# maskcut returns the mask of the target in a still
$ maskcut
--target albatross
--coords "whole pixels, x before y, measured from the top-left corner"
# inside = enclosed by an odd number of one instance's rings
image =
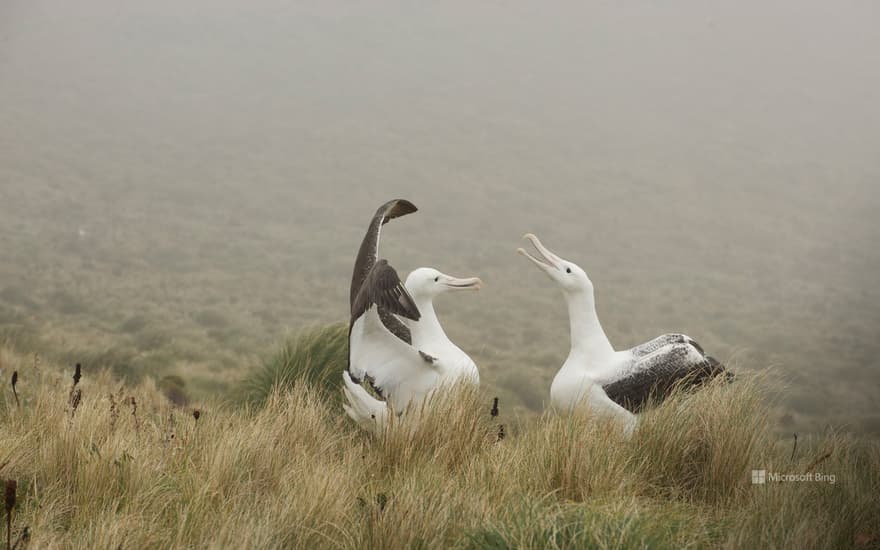
[[[556,410],[571,411],[583,401],[595,412],[618,419],[623,424],[625,433],[630,435],[635,425],[635,413],[639,412],[652,396],[662,399],[669,395],[675,386],[683,381],[696,384],[723,373],[729,374],[719,362],[706,354],[700,345],[687,335],[676,333],[663,335],[630,349],[618,351],[613,348],[600,323],[596,310],[593,284],[583,269],[571,261],[563,259],[546,248],[534,234],[525,234],[524,239],[530,241],[538,253],[539,258],[520,248],[516,251],[527,258],[560,287],[567,303],[570,323],[571,345],[569,355],[551,384],[551,403]]]
[[[366,428],[374,430],[381,429],[387,421],[389,407],[400,415],[412,404],[420,402],[441,384],[463,378],[478,382],[476,367],[464,353],[447,339],[433,310],[433,297],[445,291],[478,288],[482,284],[478,278],[462,279],[448,276],[430,268],[421,268],[413,272],[408,279],[410,286],[403,284],[394,268],[378,256],[378,246],[381,227],[390,220],[417,211],[416,207],[408,201],[397,199],[382,205],[377,211],[364,237],[355,265],[350,292],[351,315],[349,337],[349,366],[343,374],[346,403],[343,407],[350,417]],[[379,397],[375,397],[362,386],[366,381]]]
[[[412,345],[434,356],[443,358],[443,369],[442,378],[448,382],[462,379],[479,384],[479,374],[475,363],[469,356],[449,339],[441,325],[435,311],[433,301],[439,295],[450,292],[466,290],[479,290],[482,286],[482,281],[479,277],[459,278],[447,275],[433,268],[423,267],[412,271],[407,278],[405,285],[421,314],[421,320],[404,319],[404,324],[409,328],[412,339]]]

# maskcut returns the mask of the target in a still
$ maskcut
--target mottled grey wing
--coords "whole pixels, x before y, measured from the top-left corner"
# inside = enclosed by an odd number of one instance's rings
[[[354,266],[350,290],[350,306],[353,308],[358,295],[370,272],[378,259],[378,247],[382,225],[395,218],[403,216],[417,211],[416,207],[410,202],[402,199],[397,199],[388,202],[379,207],[374,216],[362,241]]]
[[[724,371],[723,366],[712,358],[703,356],[701,349],[689,343],[672,344],[638,360],[628,376],[603,386],[607,395],[615,402],[632,412],[638,412],[648,403],[652,396],[661,401],[667,397],[677,385],[693,386],[700,383]],[[695,355],[694,350],[701,352]]]
[[[690,344],[702,354],[704,353],[702,348],[692,339],[686,335],[678,333],[671,333],[662,335],[646,343],[631,348],[630,351],[635,358],[639,358],[652,353],[668,345],[677,344]]]

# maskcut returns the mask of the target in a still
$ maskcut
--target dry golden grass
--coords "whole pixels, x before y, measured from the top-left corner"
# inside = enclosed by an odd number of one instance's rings
[[[834,435],[800,443],[793,459],[790,442],[775,442],[767,425],[761,379],[741,377],[735,384],[715,384],[695,394],[679,394],[645,415],[632,440],[623,440],[614,427],[585,416],[509,418],[502,401],[500,417],[490,417],[491,397],[478,388],[458,387],[374,436],[358,430],[322,392],[300,381],[270,395],[262,407],[242,408],[220,403],[200,403],[198,420],[192,410],[172,407],[149,379],[136,387],[124,387],[108,373],[83,372],[81,402],[72,414],[70,397],[73,370],[43,364],[37,371],[31,358],[1,350],[5,380],[18,369],[19,408],[7,386],[0,401],[0,477],[18,481],[18,499],[13,520],[13,542],[28,527],[30,547],[157,548],[326,548],[476,548],[745,547],[816,548],[876,545],[880,538],[880,446]],[[794,474],[807,470],[836,475],[835,484],[814,482],[751,484],[751,469]],[[502,422],[507,437],[497,437]]]

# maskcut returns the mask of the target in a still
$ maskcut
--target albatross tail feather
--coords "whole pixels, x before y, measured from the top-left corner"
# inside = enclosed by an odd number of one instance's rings
[[[359,384],[355,384],[348,372],[344,370],[343,375],[344,384],[343,391],[347,403],[343,403],[343,408],[348,415],[361,426],[370,431],[377,432],[383,429],[387,420],[388,411],[386,403],[373,397]]]
[[[706,369],[708,374],[708,378],[713,378],[717,376],[723,375],[727,382],[733,382],[736,378],[735,374],[726,368],[726,366],[713,357],[708,355],[705,355],[707,365]]]

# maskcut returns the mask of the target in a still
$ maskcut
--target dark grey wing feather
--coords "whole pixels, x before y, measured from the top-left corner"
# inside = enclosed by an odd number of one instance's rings
[[[380,260],[372,268],[365,281],[353,304],[351,314],[351,324],[374,304],[389,313],[401,316],[416,321],[420,319],[420,313],[412,298],[401,281],[395,269],[384,260]]]
[[[371,301],[391,313],[416,321],[420,320],[420,313],[404,284],[400,279],[395,269],[384,260],[380,260],[371,272],[367,282]]]
[[[649,402],[652,397],[661,401],[670,394],[677,385],[688,387],[700,384],[725,371],[724,366],[713,358],[704,355],[702,348],[684,335],[685,341],[667,344],[668,349],[649,356],[643,352],[640,360],[630,374],[603,387],[607,395],[615,402],[632,412],[638,412]],[[698,350],[701,360],[694,360],[694,350]],[[682,335],[665,335],[669,336],[684,336]]]
[[[387,330],[406,343],[412,345],[412,340],[410,329],[393,314],[381,307],[377,307],[377,312],[382,323]]]
[[[370,272],[378,259],[378,246],[381,226],[391,220],[417,211],[416,207],[410,202],[402,199],[396,199],[383,204],[376,212],[362,241],[354,266],[350,290],[350,305],[353,309],[358,295]]]

